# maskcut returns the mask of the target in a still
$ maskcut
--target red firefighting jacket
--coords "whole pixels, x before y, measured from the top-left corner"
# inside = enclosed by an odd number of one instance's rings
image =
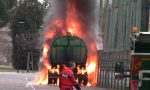
[[[60,90],[73,90],[73,85],[74,87],[77,83],[74,76],[73,72],[70,68],[66,67],[61,73],[59,79],[59,86]]]

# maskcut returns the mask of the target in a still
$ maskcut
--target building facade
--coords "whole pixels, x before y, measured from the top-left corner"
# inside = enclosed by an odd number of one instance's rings
[[[148,31],[149,19],[149,0],[100,0],[100,31],[104,34],[102,35],[103,41],[103,46],[104,46],[103,50],[99,51],[100,61],[100,72],[98,80],[98,85],[100,85],[102,87],[113,88],[111,89],[118,90],[127,90],[129,87],[129,78],[125,78],[122,80],[116,80],[114,76],[114,71],[115,63],[118,62],[123,62],[126,71],[125,74],[128,74],[130,69],[131,58],[130,51],[130,36],[132,27],[137,27],[139,31],[146,32]]]

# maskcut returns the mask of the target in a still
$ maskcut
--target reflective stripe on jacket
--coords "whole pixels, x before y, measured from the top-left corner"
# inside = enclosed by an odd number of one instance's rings
[[[60,90],[73,90],[73,86],[77,84],[72,70],[70,68],[66,67],[61,73],[59,79],[59,84]]]

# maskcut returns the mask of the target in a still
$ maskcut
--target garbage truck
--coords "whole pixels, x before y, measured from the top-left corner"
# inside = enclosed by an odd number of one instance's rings
[[[69,31],[66,36],[61,36],[63,37],[57,38],[55,39],[51,46],[51,50],[49,54],[49,62],[51,63],[52,67],[49,71],[48,69],[48,84],[57,84],[59,82],[58,79],[59,75],[62,70],[62,69],[66,67],[69,61],[73,61],[75,62],[77,67],[76,68],[74,71],[73,69],[74,73],[74,74],[79,83],[79,84],[86,85],[87,85],[88,81],[88,76],[86,70],[87,53],[88,53],[86,44],[85,44],[84,40],[76,36],[71,35],[71,34]]]

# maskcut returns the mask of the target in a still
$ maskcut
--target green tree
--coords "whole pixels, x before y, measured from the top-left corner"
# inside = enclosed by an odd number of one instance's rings
[[[7,23],[11,21],[15,13],[15,8],[17,4],[17,0],[0,0],[0,27],[2,27]]]
[[[33,56],[34,63],[36,68],[37,66],[37,64],[35,64],[39,61],[34,59],[37,58],[37,57],[39,53],[38,39],[39,35],[39,31],[41,24],[42,26],[43,18],[43,5],[36,0],[20,0],[16,9],[16,13],[11,24],[13,44],[13,54],[12,56],[13,60],[13,64],[14,68],[19,69],[26,69],[27,65],[27,61],[28,57],[32,58]],[[31,58],[30,61],[28,62],[31,62]]]
[[[44,13],[45,15],[47,11],[48,13],[48,11],[52,6],[49,0],[43,0],[43,7]]]

